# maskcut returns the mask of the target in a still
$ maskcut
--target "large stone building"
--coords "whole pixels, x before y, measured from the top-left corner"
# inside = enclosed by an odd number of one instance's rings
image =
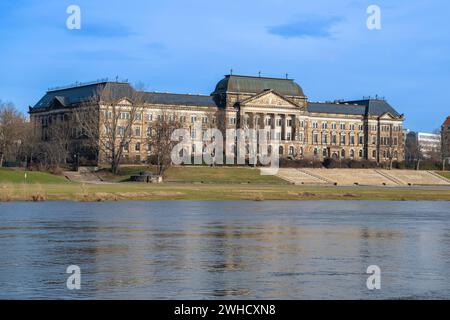
[[[441,144],[443,158],[449,158],[450,160],[450,115],[444,122],[441,128],[441,140],[442,146]]]
[[[270,138],[277,143],[280,156],[298,159],[305,158],[323,160],[324,158],[366,160],[381,162],[393,160],[404,161],[403,116],[382,99],[367,99],[351,101],[320,102],[309,102],[301,87],[291,79],[228,75],[219,81],[211,95],[199,95],[144,92],[144,107],[133,124],[133,140],[124,154],[124,162],[132,162],[145,161],[151,152],[146,146],[146,133],[161,113],[172,113],[182,121],[185,127],[194,130],[195,124],[199,122],[204,126],[218,122],[217,117],[229,128],[265,128],[272,131]],[[123,98],[122,104],[131,103],[127,98],[133,90],[128,83],[101,81],[89,84],[79,84],[75,86],[51,90],[29,111],[31,119],[35,124],[37,134],[43,139],[49,139],[49,127],[56,121],[71,118],[65,116],[80,106],[102,88],[110,88],[117,97]],[[226,141],[227,147],[233,148],[234,141]]]

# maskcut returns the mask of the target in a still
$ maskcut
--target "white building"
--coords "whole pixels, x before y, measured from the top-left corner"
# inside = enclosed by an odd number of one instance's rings
[[[421,158],[425,159],[429,159],[436,155],[439,155],[441,150],[441,135],[437,134],[428,133],[422,132],[409,132],[407,135],[407,140],[406,147],[408,148],[417,149],[415,150],[407,150],[407,155],[408,153],[412,154],[416,153],[420,154]]]

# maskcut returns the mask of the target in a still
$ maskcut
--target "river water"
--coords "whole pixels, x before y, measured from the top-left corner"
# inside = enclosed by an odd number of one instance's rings
[[[284,299],[423,299],[450,298],[450,202],[328,201],[142,201],[138,202],[109,202],[93,203],[59,202],[27,203],[22,202],[0,203],[0,298],[19,299]],[[366,285],[367,268],[373,264],[380,268],[381,289],[369,290]],[[79,290],[69,290],[66,285],[69,275],[66,270],[69,265],[79,266],[81,274]]]

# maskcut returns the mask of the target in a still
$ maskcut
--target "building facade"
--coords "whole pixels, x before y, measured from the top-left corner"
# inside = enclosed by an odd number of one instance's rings
[[[441,134],[436,134],[410,131],[407,135],[405,148],[406,148],[405,154],[408,161],[412,161],[420,159],[429,159],[440,160],[441,156]]]
[[[442,154],[443,158],[450,158],[450,115],[444,122],[441,128],[441,142]]]
[[[269,147],[271,141],[275,141],[280,157],[315,159],[322,160],[326,158],[364,160],[383,162],[394,160],[403,161],[405,157],[403,122],[405,118],[383,99],[368,99],[350,101],[318,102],[309,102],[301,87],[292,79],[257,77],[234,75],[228,75],[217,83],[214,91],[209,95],[197,95],[148,92],[143,93],[143,107],[133,122],[133,139],[124,154],[124,162],[145,162],[152,153],[146,142],[146,134],[162,114],[171,114],[182,122],[184,127],[190,130],[193,138],[199,135],[196,131],[200,122],[202,130],[221,123],[221,129],[230,129],[249,128],[270,130]],[[50,90],[44,96],[34,107],[30,107],[30,117],[36,128],[36,134],[44,140],[50,138],[52,124],[70,117],[65,116],[81,106],[102,88],[109,88],[124,106],[131,103],[127,98],[134,89],[128,83],[101,81],[100,82]],[[235,139],[225,142],[226,147],[235,150]],[[103,108],[100,103],[96,107]]]

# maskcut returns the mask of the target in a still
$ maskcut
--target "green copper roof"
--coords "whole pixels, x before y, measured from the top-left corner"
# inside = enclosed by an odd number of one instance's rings
[[[249,93],[256,94],[268,89],[272,89],[280,94],[288,96],[304,96],[302,88],[295,82],[291,79],[275,78],[257,77],[234,75],[226,75],[225,78],[218,82],[214,91],[213,94],[226,92]]]

